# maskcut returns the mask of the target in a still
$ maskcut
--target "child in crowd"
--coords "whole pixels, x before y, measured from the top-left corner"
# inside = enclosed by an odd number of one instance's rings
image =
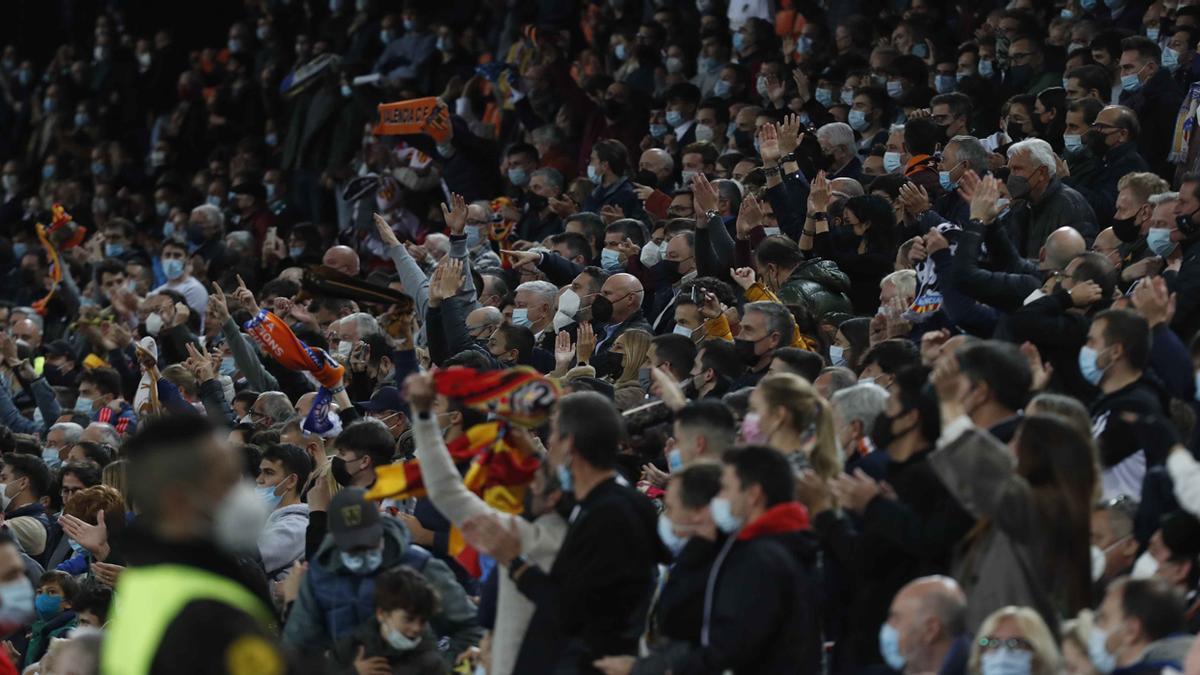
[[[25,637],[26,643],[22,659],[24,667],[37,663],[45,654],[52,638],[63,637],[78,624],[78,617],[74,609],[74,602],[80,593],[79,583],[69,574],[56,570],[44,572],[39,579],[35,601],[36,618]]]
[[[76,599],[72,604],[78,619],[78,625],[98,629],[103,629],[108,620],[108,615],[113,596],[112,589],[96,584],[84,588],[78,595]]]
[[[381,574],[376,580],[374,617],[364,623],[352,634],[337,643],[333,656],[341,672],[371,672],[372,667],[386,673],[388,668],[395,675],[437,675],[449,672],[447,663],[438,651],[435,639],[427,627],[428,619],[437,612],[438,600],[437,593],[424,576],[408,567],[401,567]]]

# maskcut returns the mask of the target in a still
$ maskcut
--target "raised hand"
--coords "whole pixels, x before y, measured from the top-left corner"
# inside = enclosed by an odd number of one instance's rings
[[[1132,296],[1133,305],[1137,310],[1147,321],[1152,329],[1160,324],[1171,322],[1175,313],[1176,295],[1168,291],[1165,280],[1161,277],[1145,279],[1139,283]]]
[[[575,347],[572,343],[570,334],[566,330],[557,332],[555,343],[555,347],[554,354],[556,366],[556,370],[566,371],[576,356]]]
[[[736,224],[736,230],[739,239],[748,239],[753,229],[761,225],[763,221],[763,216],[760,205],[753,195],[747,194],[746,198],[741,203]]]
[[[535,267],[540,262],[542,254],[537,252],[510,250],[501,250],[500,253],[508,256],[514,269],[519,269]]]
[[[618,220],[625,218],[625,214],[623,208],[614,204],[609,204],[601,207],[600,214],[606,225],[609,225]]]
[[[756,273],[754,269],[749,267],[742,267],[744,268],[731,269],[730,274],[735,283],[744,290],[748,290],[756,281]]]
[[[230,318],[230,314],[226,297],[223,291],[217,283],[213,281],[212,286],[213,291],[209,297],[210,307],[213,312],[213,316],[219,324],[223,325]]]
[[[1086,281],[1075,285],[1069,292],[1073,304],[1077,307],[1086,307],[1100,300],[1103,296],[1100,286],[1093,281]]]
[[[759,148],[759,152],[765,166],[775,166],[778,162],[781,156],[778,129],[773,123],[763,124],[758,131]]]
[[[461,235],[465,228],[467,220],[468,208],[464,198],[459,193],[452,193],[449,206],[445,202],[441,206],[443,216],[447,226],[453,235]]]
[[[790,113],[784,117],[782,122],[779,126],[779,144],[780,152],[785,155],[794,152],[802,141],[804,135],[799,132],[803,125],[798,114]]]
[[[242,278],[238,274],[237,278],[238,288],[234,293],[235,297],[243,307],[253,316],[257,316],[260,310],[260,308],[252,291],[247,288]]]
[[[999,183],[995,177],[989,175],[982,180],[977,188],[973,192],[970,204],[970,219],[977,219],[986,224],[992,223],[1001,210],[997,203],[1000,197]]]
[[[184,363],[185,367],[195,375],[197,381],[201,383],[214,379],[214,373],[211,359],[206,355],[198,350],[193,343],[188,342],[186,345],[188,356]]]
[[[811,97],[811,90],[808,76],[804,72],[801,68],[793,68],[792,75],[797,87],[797,96],[803,101],[807,102]]]
[[[692,184],[696,216],[699,222],[703,221],[706,226],[707,220],[706,212],[716,209],[718,201],[718,194],[717,190],[703,173],[697,173],[693,178]]]
[[[576,354],[578,363],[590,363],[596,344],[596,338],[592,326],[587,322],[580,322],[578,326],[577,335]]]
[[[454,297],[458,292],[462,285],[464,280],[463,263],[462,259],[451,258],[447,255],[438,267],[442,273],[440,294],[443,299]]]
[[[388,248],[401,245],[399,241],[391,227],[383,216],[376,212],[373,215],[373,219],[377,232],[382,243]]]
[[[639,201],[645,202],[653,193],[654,189],[644,185],[636,183],[633,183],[633,190]]]
[[[1044,390],[1048,384],[1053,371],[1051,365],[1043,362],[1037,347],[1030,342],[1025,342],[1020,345],[1019,349],[1029,365],[1032,377],[1030,390],[1035,392]]]
[[[924,188],[912,182],[901,185],[899,194],[899,198],[905,210],[910,216],[915,217],[924,211],[929,209],[931,204],[928,194]]]
[[[809,214],[826,212],[831,196],[831,190],[830,183],[824,171],[819,171],[811,185],[808,201],[808,212]]]

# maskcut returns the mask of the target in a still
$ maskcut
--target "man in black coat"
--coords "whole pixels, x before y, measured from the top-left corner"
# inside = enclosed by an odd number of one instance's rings
[[[592,662],[606,655],[635,654],[654,586],[655,564],[667,560],[656,534],[656,512],[649,499],[617,478],[618,445],[623,434],[622,419],[610,400],[595,392],[579,392],[560,398],[550,426],[549,460],[557,469],[564,491],[572,492],[577,502],[561,547],[551,569],[544,570],[521,556],[521,538],[496,517],[482,516],[464,523],[463,532],[470,544],[495,558],[519,589],[536,607],[518,656],[514,673],[591,672]]]
[[[1184,92],[1167,70],[1161,67],[1161,50],[1156,43],[1143,36],[1137,35],[1123,40],[1119,69],[1124,90],[1119,102],[1136,112],[1144,132],[1137,140],[1140,152],[1150,165],[1151,170],[1163,176],[1171,176],[1174,168],[1167,160],[1172,144],[1178,114]]]
[[[1177,298],[1176,312],[1172,327],[1186,343],[1200,328],[1200,235],[1200,178],[1200,174],[1187,174],[1183,178],[1179,191],[1179,198],[1176,203],[1177,231],[1172,234],[1172,238],[1180,241],[1183,246],[1183,260],[1178,272],[1168,272],[1164,275],[1171,291]]]
[[[807,510],[794,500],[795,478],[788,459],[776,450],[759,445],[730,450],[725,453],[721,492],[711,505],[713,521],[727,537],[713,564],[705,600],[706,611],[701,628],[700,643],[673,672],[682,675],[731,671],[739,675],[754,673],[817,672],[821,664],[821,635],[818,619],[819,593],[816,580],[817,543],[809,524]]]
[[[1143,136],[1137,113],[1122,105],[1112,105],[1101,110],[1092,125],[1092,129],[1084,135],[1085,143],[1093,156],[1101,158],[1096,172],[1073,179],[1070,175],[1063,175],[1063,181],[1084,196],[1095,212],[1098,225],[1102,229],[1110,225],[1115,214],[1119,180],[1129,173],[1149,171],[1149,166],[1139,151],[1140,143]],[[1069,171],[1064,163],[1063,168]]]

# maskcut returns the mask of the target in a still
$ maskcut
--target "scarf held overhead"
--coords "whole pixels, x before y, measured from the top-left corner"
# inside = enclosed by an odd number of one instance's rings
[[[345,368],[338,363],[322,349],[310,347],[298,338],[284,321],[264,308],[243,327],[252,336],[268,354],[286,368],[293,370],[310,372],[323,387],[331,389],[341,385]]]

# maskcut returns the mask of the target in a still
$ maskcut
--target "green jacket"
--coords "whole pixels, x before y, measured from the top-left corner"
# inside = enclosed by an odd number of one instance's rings
[[[837,312],[852,313],[852,307],[848,295],[850,288],[849,278],[833,261],[824,259],[813,259],[801,263],[792,273],[776,294],[782,303],[802,305],[810,309],[818,320],[831,313]]]
[[[68,632],[77,626],[78,622],[76,614],[70,610],[66,610],[46,620],[35,621],[31,626],[28,644],[25,650],[23,667],[26,668],[42,659],[48,649],[51,639],[65,637]]]
[[[378,621],[374,616],[357,628],[353,633],[337,641],[330,655],[335,665],[334,673],[352,675],[356,673],[354,663],[361,645],[364,650],[364,658],[385,657],[393,675],[440,675],[449,673],[449,666],[437,649],[437,637],[427,626],[425,634],[418,645],[413,650],[402,652],[395,649],[382,638]]]

